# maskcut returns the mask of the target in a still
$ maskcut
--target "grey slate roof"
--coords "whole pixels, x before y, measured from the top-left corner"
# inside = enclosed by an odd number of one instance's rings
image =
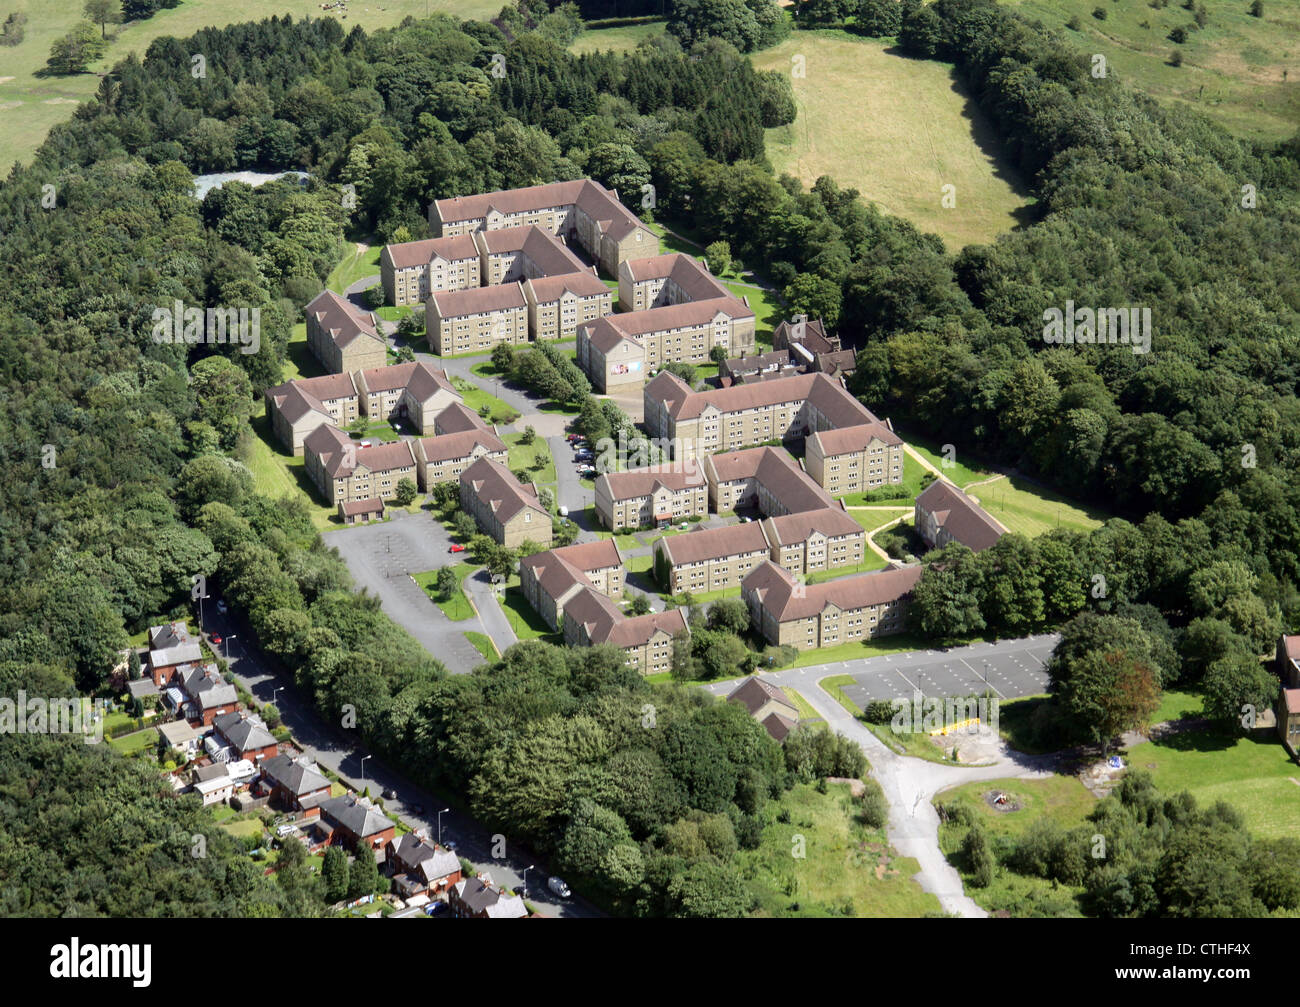
[[[297,796],[309,793],[330,786],[329,780],[320,773],[313,762],[304,756],[296,760],[287,755],[279,755],[264,761],[261,768],[264,774],[271,780]]]

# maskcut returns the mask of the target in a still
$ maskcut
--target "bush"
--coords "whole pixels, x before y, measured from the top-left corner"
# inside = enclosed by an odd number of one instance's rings
[[[1107,17],[1108,13],[1106,9],[1102,7],[1097,7],[1093,9],[1092,15],[1095,19],[1104,21]]]
[[[1078,15],[1074,16],[1071,16],[1066,23],[1067,28],[1076,32],[1081,31],[1082,25]]]
[[[1179,45],[1185,43],[1187,36],[1187,32],[1185,28],[1181,26],[1177,26],[1170,31],[1168,38]]]
[[[887,700],[871,700],[864,711],[862,719],[868,723],[875,724],[889,724],[892,720],[895,712],[892,702]]]
[[[888,819],[888,805],[880,785],[874,780],[865,780],[865,789],[860,799],[859,814],[860,821],[869,828],[878,829],[886,827]]]
[[[1252,0],[1252,2],[1249,6],[1248,11],[1251,16],[1258,18],[1263,17],[1263,5],[1262,0]]]
[[[1168,62],[1172,67],[1178,67],[1182,65],[1183,59],[1183,55],[1181,51],[1175,50],[1170,55]]]

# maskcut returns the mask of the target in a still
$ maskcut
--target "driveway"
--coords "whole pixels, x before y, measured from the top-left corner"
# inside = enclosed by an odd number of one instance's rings
[[[465,673],[482,663],[484,659],[464,635],[465,631],[488,632],[479,616],[453,623],[409,575],[451,564],[450,538],[442,525],[425,512],[413,515],[392,507],[389,521],[321,533],[326,545],[338,549],[358,587],[380,597],[384,611],[411,634],[452,673]]]

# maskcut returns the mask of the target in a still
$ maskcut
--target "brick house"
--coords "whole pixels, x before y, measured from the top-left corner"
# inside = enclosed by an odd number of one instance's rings
[[[710,273],[706,265],[692,256],[680,253],[670,253],[629,260],[621,264],[618,271],[618,289],[620,310],[624,312],[639,312],[689,302],[731,297],[731,291]]]
[[[238,697],[236,687],[224,679],[215,664],[205,664],[200,666],[192,666],[182,679],[180,687],[184,696],[183,715],[193,726],[209,727],[219,715],[231,713],[238,708]]]
[[[867,541],[865,528],[846,511],[838,507],[828,507],[762,519],[761,525],[768,542],[771,560],[796,576],[861,564],[866,557]]]
[[[414,440],[413,444],[416,458],[419,488],[425,492],[438,483],[459,480],[460,475],[479,458],[488,457],[504,466],[508,460],[508,447],[491,428],[470,430]]]
[[[552,523],[550,513],[541,506],[534,483],[521,484],[505,466],[487,457],[481,457],[466,468],[459,477],[461,507],[474,518],[481,530],[495,541],[513,549],[528,540],[542,547],[549,547],[552,541]]]
[[[178,621],[150,627],[148,632],[149,649],[146,672],[159,689],[165,688],[181,668],[193,665],[202,660],[202,652],[198,638],[190,634],[186,622]]]
[[[342,844],[359,856],[365,851],[369,851],[379,862],[384,859],[386,849],[394,838],[396,825],[367,798],[351,793],[319,803],[321,819],[332,827],[331,844]]]
[[[358,308],[345,298],[329,290],[325,290],[310,302],[305,309],[308,347],[326,370],[332,373],[341,373],[385,366],[387,362],[387,344],[380,332],[374,315]]]
[[[434,843],[417,831],[403,835],[390,842],[387,852],[387,858],[400,898],[407,899],[422,894],[431,896],[446,892],[462,879],[462,867],[457,856]]]
[[[436,416],[453,403],[461,401],[461,396],[453,387],[445,372],[421,361],[399,364],[357,372],[355,376],[357,390],[365,415],[373,420],[407,419],[418,433],[433,430]]]
[[[269,789],[272,803],[291,811],[299,812],[318,807],[330,796],[331,783],[319,770],[314,762],[306,756],[277,755],[263,760],[260,767],[263,779]]]
[[[216,716],[213,720],[213,736],[216,740],[219,748],[228,750],[229,754],[218,761],[228,761],[232,759],[245,759],[257,764],[278,754],[278,743],[261,718],[246,711],[235,711]]]
[[[494,886],[489,876],[482,874],[474,878],[463,878],[448,888],[448,900],[452,915],[457,918],[526,918],[528,913],[522,897],[510,894],[503,888]]]
[[[557,276],[572,273],[591,273],[589,268],[569,250],[555,234],[544,228],[531,225],[477,231],[472,235],[480,256],[482,282],[484,286],[494,286],[549,276]]]
[[[690,593],[699,594],[737,586],[754,567],[768,560],[770,548],[759,522],[750,522],[672,536],[662,536],[654,542],[655,577],[672,594]]]
[[[715,512],[720,513],[753,507],[770,516],[836,507],[837,503],[782,449],[766,446],[713,455],[704,459],[702,465],[709,488],[710,505]]]

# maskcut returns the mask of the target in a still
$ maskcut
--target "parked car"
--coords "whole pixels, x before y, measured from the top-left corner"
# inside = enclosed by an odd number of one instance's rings
[[[511,889],[513,895],[519,896],[524,896],[526,893],[525,887],[522,885],[518,885]]]
[[[382,797],[387,800],[394,800],[397,798],[397,794],[395,790],[391,788],[388,788],[382,791]]]
[[[217,609],[218,613],[224,615],[227,613],[228,609],[227,605],[223,598],[217,601]]]
[[[567,518],[569,513],[567,506],[562,505],[558,507],[558,515],[562,518]]]
[[[441,901],[434,901],[427,905],[425,911],[426,915],[431,917],[445,915],[450,911],[449,903]]]
[[[569,898],[571,895],[571,891],[563,879],[557,876],[553,876],[548,879],[548,887],[558,898]]]
[[[444,848],[450,852],[455,853],[458,848],[457,842],[453,840],[447,840],[441,844]]]
[[[461,544],[452,544],[450,547],[449,552],[454,554],[464,552],[466,551],[466,547]]]
[[[217,634],[211,634],[210,637],[211,643],[215,646],[220,646],[222,643],[222,637]]]

